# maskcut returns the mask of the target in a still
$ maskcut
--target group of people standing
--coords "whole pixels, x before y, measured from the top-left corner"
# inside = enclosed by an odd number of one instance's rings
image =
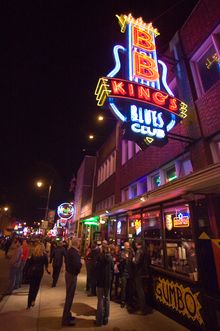
[[[99,326],[108,324],[110,305],[110,301],[113,297],[120,302],[122,308],[127,307],[129,312],[134,312],[136,306],[139,310],[135,313],[146,314],[149,310],[146,304],[145,293],[143,287],[143,273],[146,262],[144,250],[140,241],[136,242],[135,249],[131,248],[129,242],[125,242],[122,250],[119,246],[109,245],[105,240],[99,245],[95,242],[89,246],[85,253],[85,261],[87,273],[87,280],[86,289],[89,296],[97,295],[97,307],[95,324]],[[8,286],[4,294],[9,295],[16,289],[21,287],[24,277],[28,278],[29,290],[27,304],[27,310],[34,306],[44,272],[45,271],[49,274],[48,266],[51,262],[53,269],[51,287],[56,287],[60,272],[64,261],[65,261],[65,274],[66,294],[62,318],[62,326],[69,326],[75,325],[75,319],[71,312],[71,308],[74,297],[77,284],[77,277],[81,270],[82,264],[80,253],[80,240],[75,237],[69,241],[68,247],[61,242],[50,244],[49,246],[38,239],[31,244],[25,239],[15,237],[6,252],[6,256],[9,260],[9,281]]]
[[[108,323],[109,310],[110,300],[114,299],[120,303],[122,308],[126,307],[129,312],[144,315],[150,312],[150,308],[147,306],[146,299],[146,294],[144,290],[144,286],[143,277],[148,277],[148,254],[141,241],[136,241],[134,249],[131,247],[129,242],[125,242],[122,249],[118,246],[110,245],[104,240],[100,246],[94,243],[86,249],[85,257],[87,273],[87,282],[86,289],[88,293],[88,296],[97,295],[98,301],[97,307],[96,322],[97,325],[104,325]]]

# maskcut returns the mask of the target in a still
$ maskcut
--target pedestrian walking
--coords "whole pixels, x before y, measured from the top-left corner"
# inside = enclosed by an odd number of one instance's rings
[[[96,268],[97,280],[97,286],[96,290],[98,302],[97,303],[97,307],[96,318],[95,325],[100,326],[108,324],[109,315],[110,307],[110,295],[111,277],[113,273],[114,264],[110,251],[109,247],[104,240],[100,249],[100,252],[97,258]]]
[[[65,272],[66,294],[65,302],[63,312],[62,321],[62,325],[65,326],[71,326],[75,325],[74,318],[71,313],[71,308],[75,293],[77,282],[77,277],[80,272],[82,266],[80,257],[79,250],[80,243],[78,238],[73,238],[70,242],[70,246],[67,250],[65,261],[66,270]]]
[[[56,286],[60,273],[63,263],[64,257],[65,259],[66,252],[65,248],[62,246],[62,242],[58,242],[56,246],[54,248],[51,254],[50,261],[51,264],[52,262],[53,272],[52,277],[53,281],[52,282],[52,287],[56,287]]]
[[[30,309],[30,307],[35,305],[35,301],[39,290],[41,281],[44,273],[45,269],[49,275],[50,273],[48,270],[48,257],[46,253],[45,252],[45,248],[43,244],[41,243],[37,243],[34,248],[30,259],[29,262],[28,272],[30,285],[29,288],[27,307],[27,309]]]
[[[19,275],[19,269],[21,262],[22,251],[21,246],[21,242],[20,238],[14,238],[9,250],[8,249],[7,258],[9,258],[9,282],[6,291],[2,294],[5,295],[10,295],[16,287],[16,283],[18,283]]]
[[[27,260],[29,256],[29,247],[26,239],[23,239],[22,242],[21,248],[22,250],[21,261],[18,272],[18,276],[16,280],[15,288],[20,288],[22,284],[23,280],[23,271]]]

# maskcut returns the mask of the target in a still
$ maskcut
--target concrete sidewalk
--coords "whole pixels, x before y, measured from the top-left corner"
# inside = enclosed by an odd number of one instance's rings
[[[119,304],[111,301],[109,325],[97,328],[94,324],[96,307],[97,301],[96,297],[87,297],[84,290],[86,278],[84,267],[78,278],[78,284],[73,304],[72,310],[73,314],[76,318],[76,326],[72,327],[61,327],[61,319],[65,297],[64,271],[62,271],[56,288],[51,288],[51,275],[44,274],[40,290],[38,294],[35,306],[29,310],[26,310],[27,302],[28,285],[22,285],[21,289],[17,290],[10,296],[4,297],[0,304],[0,331],[37,331],[60,330],[73,329],[83,331],[91,331],[96,329],[110,331],[187,331],[187,329],[157,311],[154,310],[152,314],[144,316],[129,314],[126,310],[121,308]]]

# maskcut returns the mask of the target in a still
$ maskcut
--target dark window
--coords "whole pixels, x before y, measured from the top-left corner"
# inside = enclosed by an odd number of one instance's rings
[[[220,60],[214,46],[212,44],[212,46],[208,48],[204,55],[200,59],[197,64],[203,86],[204,91],[206,91],[216,83],[220,78]]]

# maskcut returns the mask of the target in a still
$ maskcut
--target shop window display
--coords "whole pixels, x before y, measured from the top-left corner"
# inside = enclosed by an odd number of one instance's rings
[[[158,266],[164,266],[163,251],[162,247],[161,234],[161,224],[160,213],[157,209],[156,211],[148,211],[143,213],[142,216],[143,231],[145,240],[145,242],[149,250],[150,259],[150,263],[153,265]]]
[[[165,233],[166,245],[166,255],[167,257],[166,262],[168,270],[180,273],[196,281],[198,277],[197,276],[197,264],[195,250],[195,244],[192,238],[192,228],[189,207],[187,204],[182,206],[177,206],[170,208],[164,210]]]

